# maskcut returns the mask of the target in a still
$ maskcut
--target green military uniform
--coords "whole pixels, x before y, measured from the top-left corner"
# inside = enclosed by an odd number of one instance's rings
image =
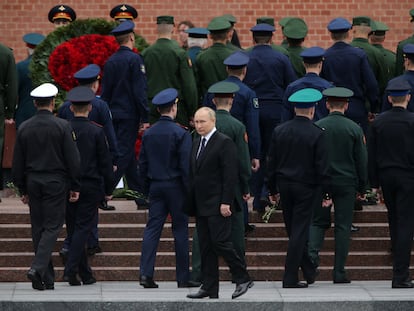
[[[197,108],[198,100],[197,88],[192,67],[191,61],[184,50],[179,47],[175,41],[165,38],[159,38],[154,44],[147,48],[142,53],[146,69],[148,88],[148,96],[150,105],[149,122],[154,124],[159,118],[159,114],[151,101],[154,96],[161,91],[167,88],[177,88],[179,101],[178,110],[176,121],[183,126],[189,126],[189,121],[193,116]]]
[[[4,139],[4,127],[5,119],[13,119],[15,108],[17,103],[18,85],[18,80],[16,66],[14,57],[11,49],[1,44],[0,45],[0,114],[0,163],[2,163],[2,154]],[[0,189],[4,188],[0,183]]]
[[[303,19],[292,17],[284,24],[283,31],[284,37],[288,38],[288,45],[286,48],[289,54],[289,58],[292,64],[296,74],[299,78],[303,77],[306,73],[302,57],[299,55],[306,49],[301,44],[306,36],[309,29]],[[298,43],[297,45],[289,41],[294,41]]]
[[[251,174],[251,168],[249,151],[248,147],[246,129],[244,125],[230,114],[228,111],[220,109],[216,111],[216,127],[218,131],[230,137],[236,145],[239,157],[239,183],[236,185],[235,194],[236,207],[232,206],[232,226],[231,239],[237,254],[244,262],[245,255],[244,222],[243,209],[243,195],[249,193],[249,181]],[[192,279],[197,280],[201,279],[201,261],[198,244],[198,237],[195,230],[193,237],[192,254]],[[235,84],[231,82],[219,82],[214,85],[207,91],[215,94],[213,86],[222,85],[226,88],[229,86],[234,87],[235,93],[239,87]],[[233,92],[231,88],[229,92]]]
[[[403,49],[404,45],[409,44],[407,43],[414,44],[414,35],[412,35],[404,40],[400,41],[397,46],[396,53],[396,61],[395,72],[395,76],[398,76],[403,74],[405,70],[404,65],[404,56]],[[410,9],[409,13],[411,17],[411,26],[414,20],[414,9]]]
[[[373,46],[379,50],[382,54],[384,58],[384,64],[386,72],[386,81],[390,80],[394,77],[395,71],[396,54],[393,52],[389,50],[384,48],[382,44],[378,43],[372,43],[372,47]],[[376,21],[371,24],[372,34],[374,36],[383,36],[384,38],[386,31],[390,30],[389,29],[388,26],[381,22],[377,21]]]
[[[200,92],[200,96],[204,96],[210,86],[216,82],[224,80],[227,76],[226,66],[222,62],[235,51],[225,44],[218,42],[213,42],[213,44],[208,48],[202,51],[197,55],[196,62],[196,75],[198,87]],[[221,17],[217,17],[210,22],[207,28],[211,34],[226,32],[231,28],[231,23]]]
[[[386,80],[387,78],[384,58],[382,54],[379,50],[375,48],[369,43],[367,38],[354,38],[350,44],[352,46],[360,48],[364,50],[367,55],[369,63],[377,80],[380,92],[380,94],[383,94],[386,85],[388,81]],[[364,25],[371,26],[371,18],[363,16],[353,17],[353,26],[359,26]]]
[[[334,111],[324,118],[316,122],[317,125],[325,129],[327,139],[329,166],[329,174],[331,177],[331,196],[333,201],[335,214],[335,258],[333,274],[333,281],[339,283],[346,283],[345,263],[348,255],[352,220],[355,200],[357,191],[360,193],[365,193],[367,181],[367,153],[364,136],[361,128],[354,122],[346,117],[340,112]],[[319,266],[319,252],[322,247],[325,231],[331,227],[331,209],[317,205],[314,212],[313,220],[310,231],[309,244],[309,255],[316,266]],[[352,96],[353,92],[348,89],[342,88],[330,88],[323,91],[323,94],[328,97],[327,101],[332,102],[339,99],[343,101]]]

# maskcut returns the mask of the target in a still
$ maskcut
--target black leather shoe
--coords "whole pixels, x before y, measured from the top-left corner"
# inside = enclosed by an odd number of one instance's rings
[[[201,286],[201,282],[198,282],[190,280],[186,282],[178,282],[178,288],[186,288],[199,287]]]
[[[345,278],[338,279],[334,279],[333,282],[335,284],[347,284],[351,283],[351,280],[345,277]]]
[[[251,281],[244,282],[246,283],[241,283],[236,285],[236,288],[232,295],[232,299],[233,299],[237,298],[241,296],[247,292],[249,288],[253,287],[254,285],[253,281],[249,280]]]
[[[102,210],[107,211],[115,210],[115,207],[111,205],[108,205],[107,201],[105,200],[102,201],[98,204],[98,208]]]
[[[256,228],[256,226],[252,224],[245,224],[245,236],[249,235],[250,233],[254,232],[254,231]]]
[[[203,289],[198,289],[200,290],[196,293],[190,294],[187,295],[187,298],[196,299],[200,299],[209,297],[210,298],[217,299],[218,297],[218,293],[216,294],[212,294],[207,291]]]
[[[392,288],[413,288],[414,286],[414,285],[411,281],[408,281],[400,283],[394,283],[393,281],[392,285]]]
[[[46,284],[45,282],[45,289],[48,290],[54,290],[54,283],[52,283]]]
[[[80,286],[81,284],[81,283],[76,276],[77,275],[64,275],[63,280],[69,283],[69,285],[74,286]]]
[[[92,256],[98,253],[102,253],[102,250],[100,246],[99,245],[95,247],[87,248],[87,254],[88,256]]]
[[[89,285],[94,284],[98,281],[92,276],[88,278],[82,280],[83,285]]]
[[[305,279],[308,285],[310,285],[314,283],[315,283],[315,281],[320,272],[319,269],[315,268],[315,269],[311,275],[306,275],[304,274]]]
[[[157,288],[160,286],[154,282],[153,278],[144,276],[140,276],[140,285],[144,287],[145,288]]]
[[[308,284],[307,283],[299,282],[298,283],[292,284],[287,284],[283,283],[283,288],[307,288],[308,286]]]
[[[27,277],[32,283],[32,288],[38,290],[44,290],[45,288],[45,287],[38,272],[34,269],[31,268],[27,273]]]
[[[360,229],[360,228],[352,224],[350,229],[351,233],[354,233],[359,231]]]

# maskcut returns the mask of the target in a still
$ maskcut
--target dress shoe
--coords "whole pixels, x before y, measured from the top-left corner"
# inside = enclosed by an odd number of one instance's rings
[[[196,293],[190,294],[187,295],[187,298],[196,299],[200,299],[209,297],[210,298],[217,299],[218,297],[218,293],[216,294],[212,294],[207,291],[203,289],[198,289],[200,290]]]
[[[54,283],[47,283],[49,284],[45,283],[45,289],[48,290],[54,290],[55,288],[54,287]]]
[[[94,284],[98,281],[92,276],[88,277],[90,278],[82,279],[83,286],[84,285],[89,285]]]
[[[138,211],[139,210],[145,210],[149,208],[149,204],[148,200],[141,198],[137,199],[135,199],[135,203],[136,203]]]
[[[232,299],[238,298],[239,297],[246,293],[249,288],[253,287],[254,284],[252,280],[249,280],[249,281],[242,283],[236,285],[236,288],[232,295]]]
[[[350,229],[351,233],[354,233],[359,231],[360,229],[360,228],[352,224]]]
[[[315,281],[320,272],[319,269],[315,268],[312,274],[310,275],[306,275],[304,274],[305,279],[308,285],[310,285],[314,283],[315,283]]]
[[[336,284],[347,284],[351,283],[351,280],[345,277],[344,278],[336,279],[333,280],[333,283]]]
[[[186,288],[199,287],[201,286],[201,282],[198,282],[190,280],[189,281],[183,282],[178,282],[178,288]]]
[[[102,250],[100,246],[98,245],[99,246],[87,248],[87,254],[88,256],[92,256],[98,253],[102,253]]]
[[[404,282],[399,283],[393,282],[392,284],[392,288],[413,288],[414,286],[414,284],[410,281],[406,281]]]
[[[154,278],[144,276],[140,276],[140,285],[144,287],[145,288],[158,288],[158,284],[155,283],[153,279]]]
[[[298,282],[294,284],[287,284],[283,283],[283,288],[307,288],[309,284],[301,282]]]
[[[245,224],[245,236],[246,236],[253,232],[256,228],[256,226],[252,224]]]
[[[69,285],[74,286],[80,286],[81,284],[81,283],[76,276],[77,275],[72,274],[70,275],[64,275],[63,280],[69,283]]]
[[[44,290],[45,288],[45,287],[38,272],[34,269],[31,268],[27,273],[27,277],[32,283],[32,288],[38,290]]]
[[[98,208],[102,210],[107,211],[115,210],[115,207],[111,205],[108,205],[107,201],[105,200],[102,201],[98,204]]]

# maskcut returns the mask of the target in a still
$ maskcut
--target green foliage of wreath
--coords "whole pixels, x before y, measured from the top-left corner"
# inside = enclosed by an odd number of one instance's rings
[[[29,67],[34,88],[43,83],[49,82],[54,83],[53,79],[48,70],[49,57],[55,48],[62,43],[76,37],[88,34],[92,34],[109,35],[113,28],[117,26],[116,21],[108,21],[104,19],[79,19],[65,26],[57,28],[44,39],[41,44],[36,47]],[[149,45],[144,38],[136,34],[135,46],[140,53]],[[57,85],[59,89],[59,93],[56,102],[58,107],[63,102],[66,96],[66,92],[64,91]]]

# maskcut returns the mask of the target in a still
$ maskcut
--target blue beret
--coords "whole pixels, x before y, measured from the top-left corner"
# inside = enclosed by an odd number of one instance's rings
[[[98,79],[100,72],[100,67],[95,64],[91,64],[84,67],[80,70],[78,71],[74,74],[74,78],[77,79],[80,84],[88,84],[98,80]]]
[[[403,45],[403,51],[405,55],[406,53],[406,56],[414,56],[410,54],[414,54],[414,44],[410,43]]]
[[[304,62],[310,64],[318,63],[323,60],[323,57],[325,53],[325,51],[323,48],[316,46],[305,49],[300,54],[300,55],[303,59]]]
[[[250,31],[255,32],[273,32],[275,31],[275,27],[266,23],[261,23],[254,26],[250,29]]]
[[[188,33],[189,37],[198,38],[207,38],[208,34],[210,33],[208,29],[207,28],[193,27],[194,28],[189,28],[184,31],[187,33]]]
[[[408,81],[401,76],[394,78],[389,81],[385,90],[386,90],[389,96],[402,96],[406,95],[411,92],[411,86]]]
[[[336,18],[332,20],[331,20],[327,26],[327,29],[331,32],[345,32],[351,29],[352,27],[351,23],[347,20],[343,18]]]
[[[240,89],[238,85],[232,82],[225,81],[221,81],[216,83],[209,87],[208,92],[211,93],[215,94],[215,96],[222,97],[232,97],[234,93],[236,93]]]
[[[95,94],[90,87],[84,86],[77,86],[69,91],[67,94],[67,98],[65,98],[73,104],[78,104],[83,105],[88,104],[95,98]]]
[[[294,103],[295,107],[300,108],[310,108],[316,105],[317,102],[323,98],[321,97],[323,97],[321,92],[315,89],[311,88],[306,88],[297,91],[291,95],[288,99],[289,102]]]
[[[44,39],[46,37],[39,33],[28,33],[24,35],[22,39],[28,45],[32,46],[36,46],[39,45]]]
[[[121,23],[111,31],[111,35],[112,34],[115,36],[117,36],[133,32],[135,25],[132,21],[128,20],[126,20]]]
[[[116,20],[127,20],[127,19],[131,20],[137,18],[138,14],[137,10],[133,7],[127,4],[122,4],[115,6],[110,12],[110,17],[114,18]]]
[[[168,88],[163,90],[156,94],[152,100],[152,104],[158,106],[174,104],[176,101],[178,95],[178,91],[176,89],[172,88]]]
[[[244,52],[240,51],[236,51],[225,59],[223,63],[228,66],[231,67],[243,67],[247,65],[249,61],[249,56]]]

